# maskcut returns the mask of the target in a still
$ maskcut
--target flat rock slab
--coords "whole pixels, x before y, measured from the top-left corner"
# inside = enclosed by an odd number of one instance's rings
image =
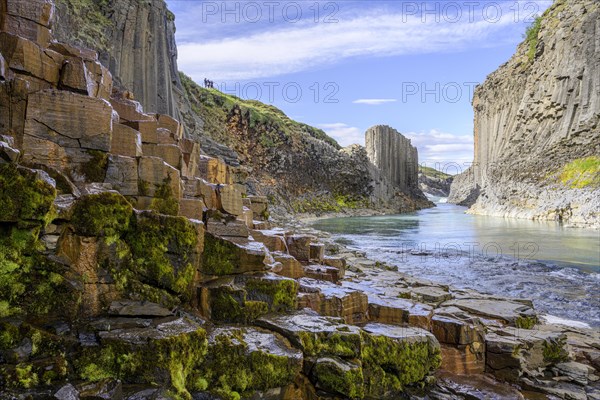
[[[443,306],[454,306],[471,313],[489,318],[501,320],[512,325],[516,324],[519,317],[535,317],[535,313],[532,307],[522,303],[508,300],[490,299],[456,299],[445,302]]]
[[[346,323],[360,323],[367,322],[368,302],[368,298],[365,293],[328,282],[307,278],[302,278],[298,280],[300,284],[300,290],[308,293],[302,296],[300,303],[318,312],[323,315],[338,317],[342,317]]]
[[[172,311],[161,306],[155,303],[144,301],[121,300],[119,301],[113,301],[110,306],[109,310],[109,314],[118,316],[139,317],[164,317],[173,315]]]
[[[154,327],[126,329],[119,329],[108,331],[102,331],[98,334],[102,342],[106,342],[115,341],[127,343],[134,345],[142,345],[147,343],[152,340],[164,340],[173,337],[195,332],[202,327],[199,323],[186,318],[179,318],[159,324]]]

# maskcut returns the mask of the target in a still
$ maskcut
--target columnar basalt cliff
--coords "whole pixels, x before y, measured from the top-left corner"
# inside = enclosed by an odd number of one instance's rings
[[[392,399],[429,396],[455,399],[456,384],[432,384],[437,368],[460,374],[491,373],[496,379],[565,398],[594,398],[597,383],[599,333],[541,324],[529,301],[498,298],[410,277],[311,235],[272,227],[267,197],[245,194],[247,172],[202,154],[199,142],[186,137],[185,127],[169,115],[148,112],[126,92],[114,91],[111,72],[99,62],[96,51],[51,40],[52,0],[4,0],[0,2],[0,326],[0,399],[110,399],[114,400],[271,399],[275,400]],[[365,176],[374,176],[364,147],[354,146],[338,150],[365,170]],[[511,385],[493,382],[492,397],[519,395]],[[314,138],[314,150],[323,142]]]
[[[600,196],[600,62],[600,6],[596,0],[559,0],[529,29],[527,39],[519,46],[515,55],[490,76],[475,92],[473,102],[475,113],[475,158],[473,167],[454,181],[450,201],[471,205],[470,212],[475,213],[526,218],[559,220],[570,224],[600,226],[600,217],[597,200]]]
[[[368,129],[366,132],[366,147],[368,158],[375,166],[381,170],[383,175],[386,176],[391,183],[402,190],[416,190],[418,185],[418,156],[416,147],[411,145],[411,141],[394,129],[388,126],[378,125]]]
[[[99,61],[109,69],[115,81],[115,86],[122,90],[130,91],[148,112],[164,114],[177,118],[181,118],[180,111],[183,91],[179,77],[177,65],[177,50],[175,42],[175,31],[174,16],[167,8],[164,0],[143,1],[131,0],[115,0],[100,2],[88,0],[58,0],[56,6],[56,22],[53,31],[58,40],[68,43],[98,49]]]

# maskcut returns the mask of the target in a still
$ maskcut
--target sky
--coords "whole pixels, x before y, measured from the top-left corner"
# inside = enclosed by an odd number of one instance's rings
[[[321,128],[344,146],[356,143],[364,145],[364,133],[370,126],[382,124],[391,126],[410,139],[418,149],[420,164],[453,173],[462,171],[473,160],[473,113],[471,103],[474,88],[511,57],[533,19],[552,4],[552,0],[518,1],[513,0],[493,1],[406,1],[402,0],[384,1],[282,1],[222,1],[166,0],[175,17],[179,69],[201,84],[208,77],[223,92],[275,105],[293,119]]]

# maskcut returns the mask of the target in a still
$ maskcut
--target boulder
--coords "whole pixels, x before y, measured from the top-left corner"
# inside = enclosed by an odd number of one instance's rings
[[[181,149],[183,154],[184,167],[182,169],[182,175],[191,179],[199,176],[199,162],[201,155],[200,145],[198,142],[187,139],[183,139],[178,143]]]
[[[258,220],[264,220],[268,219],[268,202],[267,197],[263,196],[248,196],[249,202],[248,207],[251,209]]]
[[[206,156],[201,156],[198,163],[199,169],[199,176],[204,179],[211,183],[220,184],[229,184],[233,183],[230,175],[229,168],[225,163],[218,159]]]
[[[509,299],[493,298],[480,298],[476,299],[464,298],[446,301],[443,306],[454,306],[470,313],[491,319],[494,319],[510,325],[522,328],[531,328],[537,321],[537,317],[531,305],[523,302],[514,301]]]
[[[98,55],[96,51],[82,47],[78,47],[65,43],[55,41],[50,44],[48,48],[64,56],[69,57],[80,58],[85,60],[94,61],[98,61]]]
[[[108,152],[111,148],[112,128],[112,109],[106,101],[85,96],[70,92],[53,90],[45,90],[30,95],[27,108],[27,117],[24,130],[25,134],[36,138],[49,140],[64,147],[81,148]]]
[[[174,138],[172,133],[168,129],[160,128],[161,127],[157,128],[157,138],[158,144],[171,145],[177,145],[177,140]]]
[[[121,124],[113,124],[113,131],[110,152],[117,155],[132,157],[140,157],[143,155],[142,148],[141,136],[140,132],[128,126]]]
[[[91,96],[104,99],[109,101],[112,91],[113,83],[112,76],[108,69],[103,65],[97,61],[86,59],[85,61],[86,71],[88,79],[91,84],[88,88],[88,94]]]
[[[184,192],[185,196],[190,197],[201,197],[208,209],[217,209],[217,199],[216,186],[208,183],[200,178],[192,178],[190,179],[184,180]]]

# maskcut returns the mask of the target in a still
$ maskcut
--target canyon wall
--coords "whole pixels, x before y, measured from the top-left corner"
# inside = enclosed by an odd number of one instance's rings
[[[484,83],[476,89],[473,100],[474,116],[475,155],[474,164],[463,176],[457,178],[452,188],[451,201],[472,206],[470,212],[474,213],[537,219],[557,220],[578,225],[600,225],[597,200],[599,196],[598,159],[600,152],[600,8],[597,0],[559,0],[533,25],[526,40],[520,44],[514,56],[496,71],[489,75]]]
[[[162,0],[145,1],[131,0],[113,0],[105,2],[57,0],[54,34],[60,41],[92,48],[99,50],[99,61],[109,69],[118,88],[133,93],[147,112],[165,114],[176,118],[180,117],[178,103],[183,94],[177,66],[177,49],[175,41],[175,31],[174,16],[167,8],[166,3]]]

